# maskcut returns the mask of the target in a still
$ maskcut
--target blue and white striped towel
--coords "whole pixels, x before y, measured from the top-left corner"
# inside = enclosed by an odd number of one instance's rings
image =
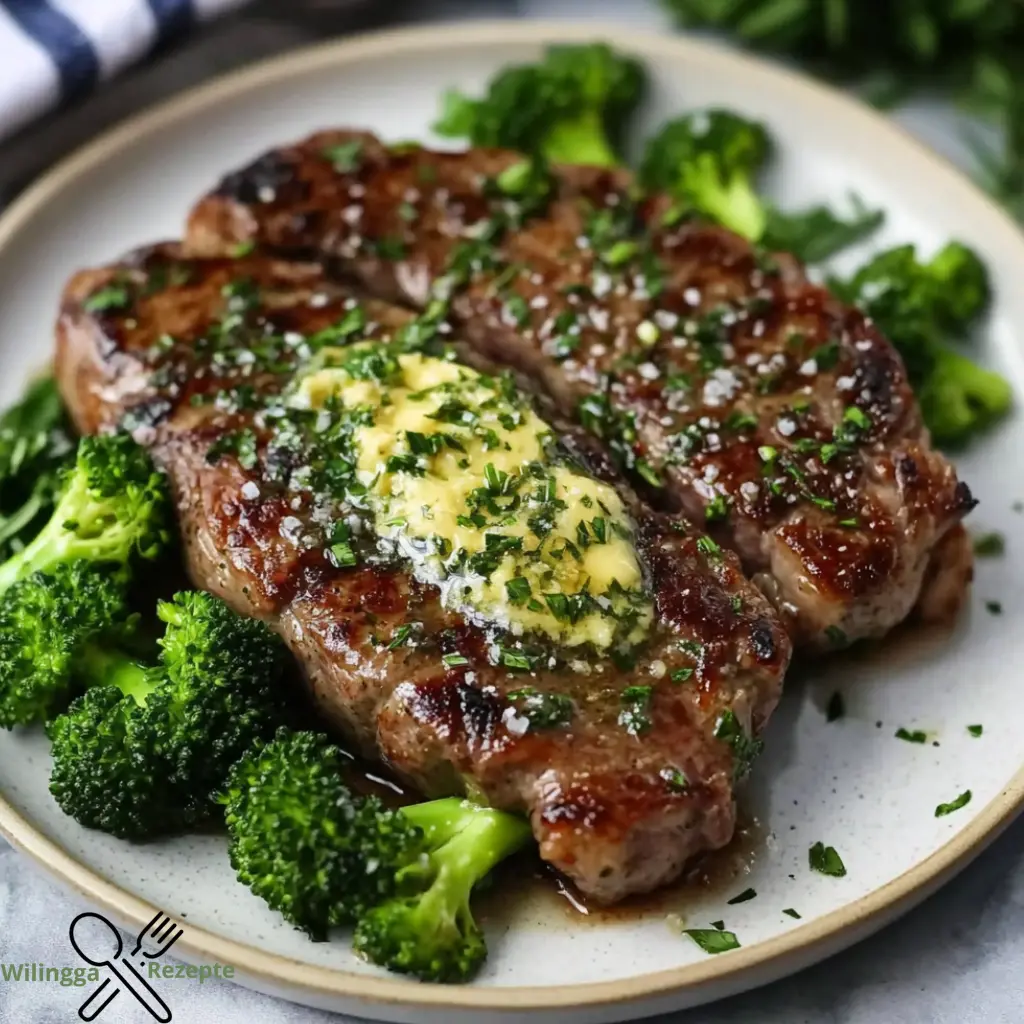
[[[0,139],[56,105],[89,91],[98,82],[114,75],[164,41],[183,32],[195,22],[240,6],[246,0],[0,0]]]

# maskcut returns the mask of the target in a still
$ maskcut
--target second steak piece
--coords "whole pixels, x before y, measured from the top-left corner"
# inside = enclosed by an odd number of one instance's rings
[[[958,603],[971,574],[971,553],[960,521],[975,503],[947,460],[932,449],[901,360],[872,322],[809,282],[795,260],[759,251],[729,231],[688,220],[664,196],[636,200],[626,174],[582,167],[540,173],[517,155],[496,150],[449,154],[385,145],[365,132],[326,132],[268,154],[227,178],[192,211],[187,241],[192,251],[213,255],[250,241],[284,255],[318,258],[383,297],[422,306],[437,297],[447,300],[463,335],[480,353],[530,374],[605,443],[655,503],[684,509],[740,554],[745,568],[780,608],[793,635],[806,646],[827,648],[886,633],[917,605],[942,612]]]

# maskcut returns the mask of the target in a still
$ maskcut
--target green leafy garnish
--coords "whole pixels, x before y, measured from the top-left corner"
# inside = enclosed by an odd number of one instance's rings
[[[127,285],[111,284],[91,294],[83,303],[83,309],[87,312],[94,313],[125,309],[130,303],[130,294]]]
[[[743,903],[753,899],[757,896],[756,890],[752,888],[748,888],[735,897],[727,901],[727,905],[735,905]]]
[[[748,735],[731,708],[720,714],[717,720],[714,735],[718,739],[728,744],[732,749],[734,757],[734,776],[737,780],[745,777],[749,772],[753,762],[763,749],[763,742]]]
[[[927,733],[921,730],[915,730],[911,731],[901,727],[895,731],[895,737],[911,743],[922,744],[927,743]]]
[[[966,790],[952,801],[948,803],[943,803],[938,805],[935,810],[935,817],[940,817],[948,815],[966,806],[972,800],[972,791]]]
[[[1003,555],[1005,551],[1005,540],[1002,534],[996,532],[992,532],[976,537],[973,542],[974,554],[979,557],[995,557]]]
[[[809,864],[811,869],[831,877],[843,877],[847,873],[844,863],[834,847],[826,846],[820,840],[809,849]]]
[[[714,955],[740,948],[741,944],[733,932],[711,928],[709,929],[685,929],[683,933],[691,938],[705,953]]]
[[[625,688],[622,692],[621,697],[622,709],[619,716],[619,722],[631,735],[639,735],[651,729],[650,707],[653,693],[653,687],[642,685],[634,685]]]
[[[361,163],[363,144],[362,140],[356,140],[328,147],[322,150],[323,157],[330,162],[339,173],[350,173],[358,169]]]

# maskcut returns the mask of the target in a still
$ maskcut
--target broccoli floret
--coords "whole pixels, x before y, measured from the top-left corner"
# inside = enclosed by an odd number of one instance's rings
[[[343,781],[344,754],[323,735],[281,729],[272,742],[249,751],[231,770],[221,799],[230,836],[229,856],[240,881],[315,941],[325,941],[329,928],[350,923],[393,892],[395,871],[419,853],[420,833],[403,815],[388,809],[375,798],[357,800]]]
[[[1011,408],[1013,396],[1009,382],[995,372],[987,370],[945,345],[939,344],[932,349],[932,368],[918,391],[922,413],[934,440],[941,445],[955,445],[999,420]]]
[[[396,873],[397,894],[362,917],[355,928],[354,948],[373,962],[397,972],[411,974],[425,981],[446,982],[468,980],[488,956],[485,940],[472,914],[470,899],[474,887],[500,862],[525,844],[532,837],[528,824],[521,818],[452,798],[403,808],[403,813],[424,832],[424,846],[422,855]]]
[[[469,908],[472,889],[494,866],[530,840],[530,828],[521,818],[452,798],[391,810],[374,798],[355,798],[343,779],[343,754],[322,735],[281,730],[272,742],[247,753],[233,768],[222,800],[227,808],[231,861],[240,879],[272,907],[316,939],[325,939],[329,928],[356,921],[355,948],[377,964],[427,980],[456,981],[468,978],[486,957],[486,944]]]
[[[50,513],[62,478],[62,471],[73,461],[74,447],[69,422],[53,379],[45,377],[30,386],[21,400],[0,417],[0,561],[6,560],[33,537]]]
[[[0,726],[7,728],[46,721],[69,703],[89,649],[125,639],[132,631],[136,617],[128,613],[123,582],[109,573],[100,572],[88,563],[74,562],[57,565],[51,574],[36,573],[14,584],[4,595],[0,607]]]
[[[66,472],[54,511],[39,533],[20,551],[0,565],[0,594],[18,580],[38,571],[51,571],[59,564],[79,559],[125,568],[134,555],[149,560],[161,553],[167,540],[166,522],[167,500],[164,477],[156,471],[146,452],[127,435],[98,437],[84,437],[79,443],[74,466]]]
[[[49,725],[53,762],[49,790],[62,810],[81,824],[123,838],[140,839],[175,831],[190,820],[181,812],[181,798],[172,789],[161,744],[165,730],[153,727],[146,713],[147,702],[163,680],[159,667],[140,665],[118,650],[93,648],[81,660],[81,670],[93,686]]]
[[[224,602],[207,593],[192,591],[177,594],[171,602],[160,602],[156,614],[167,626],[161,641],[161,662],[168,680],[150,702],[164,727],[174,730],[165,745],[170,761],[172,783],[199,799],[203,814],[209,811],[209,795],[222,786],[231,766],[255,740],[269,737],[288,715],[281,679],[290,660],[284,644],[262,621],[236,614]]]
[[[837,296],[861,306],[902,354],[910,379],[919,396],[925,421],[938,444],[957,444],[996,421],[1011,408],[1012,394],[1009,384],[997,374],[982,369],[946,343],[951,340],[958,341],[968,332],[974,319],[982,312],[990,296],[986,269],[977,254],[959,242],[947,244],[930,262],[919,261],[914,245],[904,245],[877,254],[847,280],[831,279],[830,284]]]
[[[714,109],[704,112],[693,113],[667,123],[647,144],[640,172],[641,181],[648,189],[667,193],[677,200],[679,214],[695,213],[709,218],[754,241],[761,240],[767,225],[767,208],[755,192],[754,181],[770,155],[771,145],[765,126],[725,110]]]
[[[282,642],[260,622],[238,616],[210,594],[188,592],[158,606],[158,615],[167,625],[158,666],[142,667],[114,648],[89,650],[79,668],[93,685],[51,724],[53,767],[50,790],[63,810],[82,824],[125,838],[141,839],[180,831],[204,821],[218,806],[212,797],[223,786],[231,765],[254,741],[271,736],[285,715],[284,696],[278,685],[287,658]]]
[[[620,163],[620,145],[629,118],[641,101],[646,85],[645,71],[637,60],[617,53],[605,44],[550,46],[540,62],[506,68],[492,79],[483,98],[473,99],[453,90],[445,94],[442,115],[433,128],[443,136],[466,139],[473,145],[514,149],[556,163],[614,166]]]
[[[925,267],[934,292],[937,318],[947,330],[953,331],[965,329],[986,307],[990,298],[990,287],[986,267],[978,255],[962,243],[952,241],[942,248]]]

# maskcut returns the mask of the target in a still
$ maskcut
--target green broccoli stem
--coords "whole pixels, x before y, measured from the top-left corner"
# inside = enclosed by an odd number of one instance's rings
[[[432,848],[431,862],[437,872],[437,879],[431,888],[447,894],[444,899],[464,899],[466,903],[473,886],[484,877],[499,863],[529,841],[532,835],[529,824],[522,818],[456,798],[447,798],[402,808],[402,813],[424,832],[428,847]],[[419,865],[413,864],[412,870],[419,870]]]
[[[541,147],[543,158],[552,163],[613,167],[620,163],[607,138],[600,113],[597,109],[585,111],[576,119],[557,122],[548,133]]]
[[[724,226],[738,233],[752,242],[758,242],[764,234],[768,223],[767,207],[757,195],[749,181],[739,175],[734,175],[726,181],[721,180],[713,158],[708,154],[703,154],[682,170],[683,193],[689,196],[698,210]]]
[[[401,813],[424,833],[428,847],[435,848],[448,841],[463,828],[471,816],[478,808],[460,797],[449,797],[410,805],[400,808]]]
[[[160,676],[159,671],[142,665],[117,649],[90,642],[84,646],[79,655],[77,670],[90,686],[115,686],[123,695],[132,697],[138,706],[144,706],[149,695],[158,684]]]
[[[487,955],[486,941],[472,915],[471,900],[473,889],[496,865],[532,839],[529,824],[519,817],[454,798],[403,808],[403,814],[425,832],[424,850],[396,873],[397,896],[373,908],[358,920],[353,947],[373,962],[398,972],[412,974],[426,981],[464,981],[476,971]]]

